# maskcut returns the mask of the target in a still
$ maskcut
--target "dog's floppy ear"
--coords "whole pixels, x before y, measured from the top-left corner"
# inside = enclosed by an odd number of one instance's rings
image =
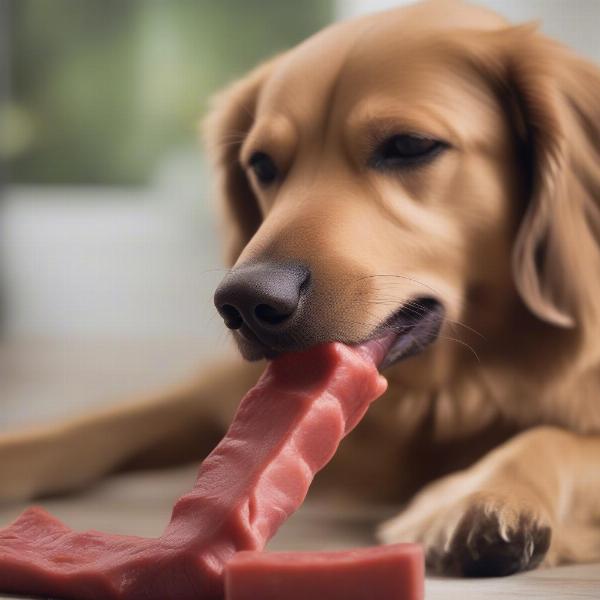
[[[213,98],[210,112],[202,124],[205,145],[214,167],[221,212],[225,225],[224,235],[226,260],[230,266],[234,263],[244,247],[258,228],[261,221],[261,215],[256,199],[239,160],[240,148],[253,122],[257,102],[262,84],[276,59],[259,66],[242,79],[232,84]]]
[[[528,308],[542,320],[561,327],[579,326],[598,301],[600,260],[600,69],[571,53],[568,49],[538,34],[532,26],[524,26],[496,34],[503,44],[502,57],[496,65],[503,93],[511,98],[512,110],[521,113],[513,115],[525,154],[524,158],[529,175],[529,197],[514,245],[513,270],[516,287]]]

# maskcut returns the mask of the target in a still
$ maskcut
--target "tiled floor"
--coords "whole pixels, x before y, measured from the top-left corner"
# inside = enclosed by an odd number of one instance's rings
[[[199,347],[193,343],[176,342],[135,349],[126,344],[78,345],[38,344],[0,345],[0,377],[3,385],[0,400],[1,429],[10,429],[30,421],[60,418],[70,413],[103,403],[104,398],[114,402],[121,396],[144,392],[173,382],[191,372],[198,363]],[[196,465],[166,471],[136,473],[116,476],[77,496],[45,501],[41,504],[72,527],[79,529],[92,528],[111,532],[150,536],[158,536],[168,519],[173,500],[189,487],[194,478]],[[468,581],[433,579],[427,581],[427,600],[514,600],[531,597],[547,600],[600,600],[600,564],[537,571],[504,579]],[[344,510],[312,501],[307,503],[282,529],[270,544],[270,549],[335,549],[374,543],[371,534],[375,522],[386,515],[384,510]],[[0,507],[0,526],[5,525],[21,511],[23,506]]]

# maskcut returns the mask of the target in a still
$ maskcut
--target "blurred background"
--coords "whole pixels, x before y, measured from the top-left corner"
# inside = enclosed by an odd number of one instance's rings
[[[118,401],[128,394],[142,394],[189,376],[208,356],[228,352],[228,339],[212,305],[212,291],[223,274],[208,171],[197,140],[197,125],[211,94],[261,60],[291,46],[333,20],[410,2],[366,0],[304,0],[300,2],[257,0],[0,0],[0,430],[57,418],[103,403]],[[546,32],[600,63],[600,0],[480,0],[516,22],[540,18]]]

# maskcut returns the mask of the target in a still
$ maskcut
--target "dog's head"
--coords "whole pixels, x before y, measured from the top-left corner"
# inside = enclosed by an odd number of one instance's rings
[[[208,144],[216,163],[227,218],[228,256],[233,266],[215,293],[216,306],[247,358],[257,359],[331,340],[357,343],[391,330],[398,335],[386,363],[423,349],[441,334],[438,352],[457,352],[441,338],[461,338],[471,327],[490,337],[506,328],[508,316],[518,309],[553,327],[577,328],[586,311],[584,298],[590,298],[589,278],[597,280],[599,219],[600,83],[596,70],[529,27],[508,28],[499,17],[481,9],[455,4],[428,3],[332,26],[296,48],[263,65],[219,95],[207,124]]]

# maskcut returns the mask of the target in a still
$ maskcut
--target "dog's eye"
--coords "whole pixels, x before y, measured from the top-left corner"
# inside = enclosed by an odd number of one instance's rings
[[[251,157],[248,164],[249,167],[254,173],[259,182],[264,185],[268,185],[275,181],[278,175],[278,170],[276,165],[269,155],[268,155],[263,152],[256,152]]]
[[[432,159],[449,146],[444,142],[431,138],[410,134],[399,134],[391,137],[384,141],[375,151],[370,160],[370,165],[379,169],[389,169],[415,166],[426,162]]]

